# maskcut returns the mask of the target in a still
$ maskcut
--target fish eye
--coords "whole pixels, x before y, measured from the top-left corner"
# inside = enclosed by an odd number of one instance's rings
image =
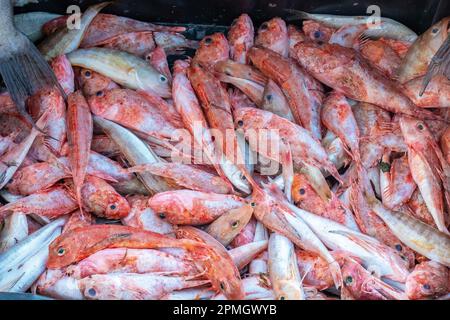
[[[433,34],[435,34],[440,30],[437,28],[433,28],[432,31]]]
[[[430,290],[431,288],[432,287],[428,284],[423,284],[423,288],[426,290]]]
[[[272,99],[272,95],[271,94],[267,94],[269,95],[266,95],[266,99],[269,101],[273,100]]]
[[[417,126],[417,127],[419,130],[423,130],[424,128],[423,124],[419,123]]]
[[[300,195],[304,195],[306,191],[305,190],[304,188],[300,188],[299,191]]]
[[[390,170],[390,164],[385,162],[380,162],[379,167],[381,171],[385,173],[385,172],[389,172]]]
[[[65,253],[65,249],[62,247],[61,247],[57,249],[57,255],[59,256],[63,256]]]
[[[96,91],[96,96],[99,97],[103,97],[104,96],[104,92],[102,91],[98,91],[97,93]]]
[[[224,282],[220,282],[220,286],[221,290],[225,290],[225,286]]]
[[[242,127],[244,123],[243,120],[239,120],[237,123],[239,127]]]
[[[146,55],[145,59],[148,61],[152,58],[151,57],[150,55]]]
[[[88,294],[91,296],[96,296],[96,290],[93,288],[89,288],[88,290]]]
[[[211,44],[212,42],[212,38],[210,37],[206,37],[204,40],[205,44]]]
[[[251,207],[255,207],[256,205],[256,203],[255,202],[251,202],[250,206],[251,204]]]
[[[164,213],[160,213],[159,216],[161,219],[165,219],[166,217]]]
[[[87,78],[91,78],[92,74],[90,70],[86,70],[84,73],[84,76]]]
[[[118,207],[114,204],[111,204],[110,207],[111,210],[114,210]]]
[[[285,297],[284,296],[280,296],[280,300],[285,300]]]
[[[350,285],[353,283],[353,278],[351,276],[347,276],[345,279],[345,284]]]
[[[317,30],[317,32],[316,30],[313,34],[314,38],[318,39],[322,36],[322,32]]]
[[[264,23],[260,26],[261,30],[266,30],[268,28],[268,24],[266,23]]]
[[[396,244],[398,245],[395,245],[395,249],[398,251],[402,251],[402,246],[400,244]]]
[[[160,78],[161,83],[162,82],[166,82],[167,80],[167,78],[165,76],[161,75]]]
[[[233,227],[231,228],[235,228],[238,227],[239,223],[238,221],[234,221],[231,226]]]

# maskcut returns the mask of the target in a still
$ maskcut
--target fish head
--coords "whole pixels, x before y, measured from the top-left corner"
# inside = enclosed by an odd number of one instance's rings
[[[432,137],[431,133],[428,127],[423,120],[418,119],[406,116],[401,116],[399,119],[399,124],[404,138],[406,143],[411,146],[417,144],[421,145],[425,143]]]
[[[228,33],[228,38],[231,43],[238,43],[247,42],[252,43],[254,34],[254,29],[253,24],[251,18],[246,13],[242,14],[232,22],[230,29]]]
[[[209,68],[219,61],[225,60],[229,58],[229,51],[230,51],[228,42],[224,34],[220,33],[214,33],[203,38],[200,42],[199,48],[197,50],[193,59],[194,61],[198,63],[205,68]]]
[[[276,42],[286,40],[287,42],[287,27],[285,21],[278,17],[272,19],[261,24],[258,29],[257,36],[255,40],[255,44],[263,47],[270,46]]]
[[[441,20],[432,26],[421,36],[420,36],[422,43],[428,47],[432,48],[433,51],[437,51],[446,40],[449,34],[450,28],[450,17],[446,17]]]
[[[237,229],[241,229],[247,224],[251,217],[253,213],[253,207],[249,204],[238,208],[230,210],[224,218],[223,223],[223,233],[226,234],[230,233]]]
[[[149,91],[163,98],[171,98],[171,93],[170,80],[164,75],[160,73],[150,66],[148,68],[132,69],[129,72],[129,76],[135,79],[137,84],[138,88],[145,91]]]
[[[110,90],[118,87],[118,85],[109,78],[89,69],[81,68],[76,72],[76,79],[83,92],[86,96],[90,96],[94,95],[98,92],[104,90]]]
[[[116,219],[120,219],[125,217],[129,214],[130,210],[130,206],[127,200],[119,194],[116,192],[109,192],[108,196],[107,197],[107,202],[105,210],[105,216],[109,218]]]
[[[407,278],[405,287],[405,291],[409,299],[420,299],[437,297],[447,293],[449,289],[450,283],[448,268],[433,261],[426,261],[417,265]]]
[[[319,22],[311,20],[307,20],[303,22],[303,31],[307,37],[314,41],[327,43],[330,39],[332,35],[335,31],[334,29],[323,24]]]
[[[47,268],[52,269],[60,269],[68,266],[78,261],[77,253],[84,247],[83,239],[78,237],[80,235],[71,231],[69,231],[64,233],[52,242],[49,247],[49,256],[47,264]]]
[[[101,116],[102,115],[110,108],[110,102],[109,95],[110,97],[109,91],[103,90],[99,90],[101,91],[97,91],[93,96],[88,97],[88,103],[91,110],[93,114]]]
[[[349,258],[344,261],[341,267],[343,282],[343,286],[353,294],[351,295],[358,296],[354,294],[362,289],[361,287],[367,278],[368,274],[370,275],[361,265],[352,259]]]
[[[313,198],[318,198],[317,195],[314,190],[311,186],[306,176],[302,174],[295,174],[292,186],[292,198],[295,204],[298,205],[305,201],[309,200]]]

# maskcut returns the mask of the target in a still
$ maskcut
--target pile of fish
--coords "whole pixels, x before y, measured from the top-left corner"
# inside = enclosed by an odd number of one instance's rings
[[[90,7],[82,15],[79,28],[67,28],[69,17],[35,12],[15,17],[17,26],[35,40],[43,36],[37,47],[52,66],[61,88],[48,88],[27,99],[27,111],[36,122],[36,127],[28,126],[6,92],[0,95],[0,220],[0,292],[31,293],[58,299],[449,299],[450,284],[449,190],[450,184],[450,81],[445,76],[435,76],[422,96],[418,94],[430,60],[449,34],[449,16],[419,36],[398,22],[385,18],[375,27],[356,17],[301,14],[303,21],[291,26],[279,17],[262,23],[256,31],[248,14],[241,14],[226,33],[209,34],[199,41],[185,39],[183,27],[158,25],[100,12],[107,2]],[[181,54],[187,49],[196,49],[193,57]],[[169,66],[168,55],[174,56],[174,63]]]

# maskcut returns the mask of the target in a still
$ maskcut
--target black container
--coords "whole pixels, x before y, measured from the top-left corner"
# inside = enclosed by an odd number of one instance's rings
[[[450,0],[141,0],[118,0],[112,5],[106,8],[104,12],[130,17],[144,21],[188,25],[206,25],[194,27],[199,33],[195,38],[202,36],[202,31],[209,33],[230,25],[234,18],[243,13],[248,13],[256,25],[275,16],[285,17],[289,16],[283,9],[295,9],[315,13],[321,13],[347,15],[367,15],[366,10],[371,4],[380,6],[382,16],[394,19],[404,24],[418,33],[424,32],[432,23],[450,14]],[[76,4],[83,10],[90,5],[102,1],[83,0],[79,1],[69,0],[40,0],[38,4],[30,4],[21,8],[16,8],[17,13],[33,11],[44,11],[65,14],[68,6]]]

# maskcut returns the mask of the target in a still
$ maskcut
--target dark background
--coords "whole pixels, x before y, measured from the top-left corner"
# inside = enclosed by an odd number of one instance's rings
[[[441,18],[450,15],[450,0],[318,0],[144,0],[140,1],[134,0],[118,0],[112,5],[103,10],[103,12],[112,13],[145,21],[182,24],[199,24],[228,26],[239,15],[244,12],[249,14],[257,26],[264,21],[276,16],[286,17],[285,8],[296,9],[316,13],[338,14],[345,15],[366,15],[366,10],[369,5],[378,5],[381,9],[381,15],[397,20],[419,33],[425,31],[432,23],[437,21]],[[16,12],[45,11],[65,14],[67,6],[78,3],[83,10],[91,4],[102,1],[83,0],[79,1],[71,0],[40,0],[38,4],[30,4],[21,8],[16,8]]]

